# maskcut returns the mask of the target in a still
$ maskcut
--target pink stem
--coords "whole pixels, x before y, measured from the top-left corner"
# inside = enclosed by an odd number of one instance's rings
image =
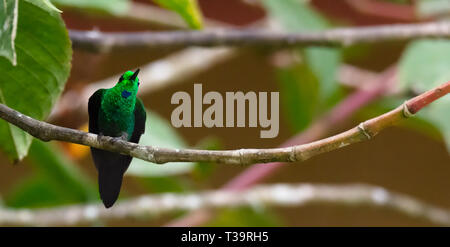
[[[412,99],[407,102],[408,109],[411,114],[415,114],[416,113],[424,107],[431,103],[437,99],[449,93],[450,93],[450,81],[446,83],[431,91],[429,91],[416,97]]]

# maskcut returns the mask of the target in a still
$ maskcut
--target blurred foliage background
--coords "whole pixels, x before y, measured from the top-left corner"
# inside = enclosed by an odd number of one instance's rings
[[[340,132],[362,121],[392,109],[407,99],[450,79],[450,41],[435,39],[353,45],[339,48],[310,47],[279,51],[247,48],[239,50],[236,55],[194,76],[178,79],[177,83],[141,96],[148,111],[147,130],[140,144],[185,148],[219,149],[276,147],[289,138],[311,127],[314,121],[334,107],[356,89],[339,82],[339,68],[346,64],[377,73],[396,65],[396,84],[377,100],[360,109],[342,124],[329,127],[328,135]],[[277,0],[172,0],[168,1],[94,0],[57,0],[47,1],[19,0],[15,46],[11,46],[14,23],[14,0],[3,6],[5,14],[0,19],[7,27],[0,37],[0,102],[33,117],[67,127],[86,130],[87,114],[83,112],[62,112],[56,116],[49,114],[61,98],[83,90],[86,86],[103,79],[166,57],[180,49],[125,51],[96,54],[72,49],[66,29],[112,31],[172,30],[188,27],[194,29],[210,28],[207,24],[238,28],[269,20],[269,27],[287,31],[322,30],[334,27],[410,23],[447,19],[450,14],[450,1],[442,0],[391,1]],[[266,183],[368,183],[413,196],[438,206],[450,208],[450,158],[450,97],[446,96],[422,111],[414,118],[383,132],[373,140],[325,154],[302,163],[290,164],[265,180]],[[14,208],[39,208],[99,201],[95,170],[87,147],[56,142],[45,143],[35,139],[0,119],[0,190],[3,206]],[[171,128],[170,115],[175,106],[170,104],[171,95],[179,90],[193,94],[193,83],[203,83],[203,91],[257,91],[280,91],[280,135],[273,139],[259,139],[259,128]],[[432,224],[425,221],[407,217],[386,209],[367,207],[351,207],[319,204],[292,208],[239,208],[218,210],[206,226],[415,226]],[[248,167],[224,166],[219,164],[185,163],[157,166],[135,159],[126,174],[120,198],[167,192],[190,192],[219,188]],[[145,20],[136,11],[142,7],[165,8],[176,13],[164,12],[178,24],[172,25]],[[154,219],[102,222],[101,225],[119,226],[159,226],[186,213],[179,213]]]

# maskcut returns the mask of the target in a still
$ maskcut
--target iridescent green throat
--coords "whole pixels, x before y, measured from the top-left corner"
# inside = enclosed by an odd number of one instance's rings
[[[99,112],[99,125],[100,129],[104,135],[113,136],[121,136],[124,132],[128,134],[128,138],[131,138],[134,127],[134,110],[136,102],[136,95],[138,90],[139,80],[137,77],[133,78],[134,71],[127,71],[122,76],[117,84],[112,88],[106,89],[103,95],[101,103],[101,108]]]

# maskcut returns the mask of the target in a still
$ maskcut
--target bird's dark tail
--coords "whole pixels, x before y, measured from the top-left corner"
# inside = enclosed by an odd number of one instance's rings
[[[106,208],[110,207],[114,204],[118,197],[120,192],[123,176],[124,175],[120,171],[116,171],[112,169],[100,169],[98,173],[98,180],[100,196]]]
[[[112,206],[118,198],[122,184],[123,176],[129,165],[131,161],[132,157],[102,150],[92,148],[91,151],[94,161],[96,167],[98,172],[98,180],[100,196],[106,208],[108,208]]]

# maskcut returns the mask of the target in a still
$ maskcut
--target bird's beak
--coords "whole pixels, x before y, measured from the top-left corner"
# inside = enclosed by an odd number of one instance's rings
[[[130,78],[130,80],[134,81],[139,73],[140,69],[137,69],[134,73]]]

